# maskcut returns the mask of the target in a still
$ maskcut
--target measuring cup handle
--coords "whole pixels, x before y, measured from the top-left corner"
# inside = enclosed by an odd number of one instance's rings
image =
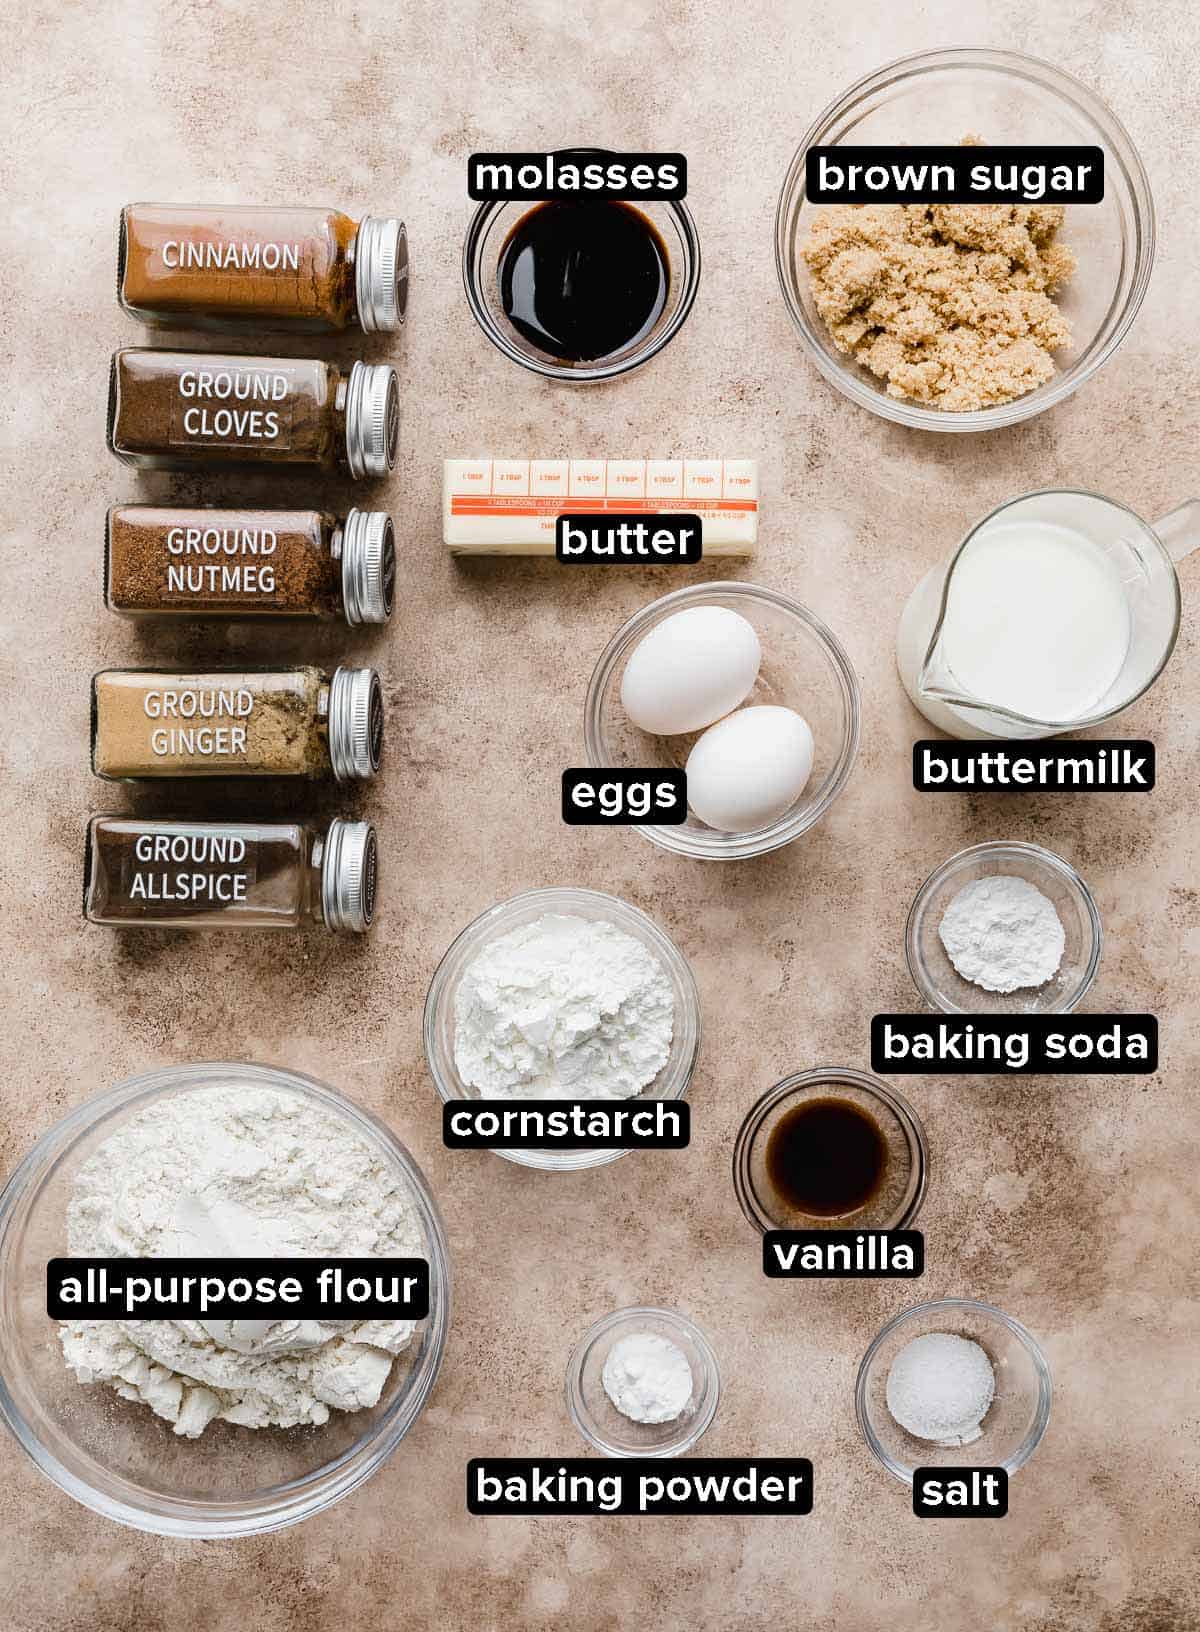
[[[1155,531],[1174,562],[1179,563],[1200,546],[1200,500],[1194,499],[1184,503],[1155,523]]]

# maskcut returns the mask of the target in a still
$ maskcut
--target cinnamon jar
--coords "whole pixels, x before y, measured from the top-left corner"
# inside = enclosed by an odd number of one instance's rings
[[[122,211],[119,228],[118,289],[120,303],[128,312],[146,321],[230,328],[251,324],[258,328],[336,331],[356,325],[367,332],[396,330],[404,323],[409,275],[405,224],[393,217],[366,216],[356,222],[340,211],[291,208],[131,204]]]

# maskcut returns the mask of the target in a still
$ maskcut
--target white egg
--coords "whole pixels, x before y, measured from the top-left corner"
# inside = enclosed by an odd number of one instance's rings
[[[802,792],[812,772],[814,749],[812,732],[803,717],[791,709],[777,706],[756,706],[734,712],[708,729],[695,744],[686,765],[688,801],[693,813],[712,828],[741,834],[761,827],[781,816]]]
[[[761,659],[760,643],[754,627],[740,614],[722,606],[700,606],[682,610],[663,620],[641,640],[628,660],[621,683],[621,701],[630,720],[642,730],[664,736],[701,730],[737,707],[754,687]]]

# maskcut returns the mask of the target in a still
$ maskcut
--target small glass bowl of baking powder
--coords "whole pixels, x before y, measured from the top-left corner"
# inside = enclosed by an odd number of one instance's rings
[[[1011,1475],[1032,1456],[1048,1426],[1052,1397],[1051,1375],[1045,1356],[1031,1333],[1019,1322],[991,1305],[968,1299],[949,1298],[913,1306],[891,1319],[870,1344],[859,1367],[855,1393],[855,1408],[859,1427],[872,1454],[891,1473],[911,1486],[916,1467],[1002,1467]],[[980,1345],[988,1356],[995,1378],[995,1395],[980,1424],[980,1438],[968,1443],[944,1444],[914,1437],[894,1420],[886,1401],[887,1376],[896,1357],[913,1339],[933,1333],[954,1335]]]
[[[850,658],[835,635],[816,614],[788,595],[755,584],[732,581],[693,585],[670,593],[646,605],[617,630],[596,663],[585,703],[585,743],[588,765],[604,769],[685,767],[697,734],[656,737],[631,723],[620,700],[625,667],[646,634],[676,613],[698,607],[720,607],[734,611],[751,624],[759,638],[762,657],[753,688],[740,706],[782,706],[800,713],[811,728],[814,746],[812,770],[799,796],[780,816],[749,832],[724,832],[709,826],[690,812],[682,825],[638,824],[633,830],[670,852],[698,859],[741,860],[769,853],[795,841],[824,817],[845,786],[858,753],[861,716],[860,688]]]
[[[152,1533],[189,1539],[242,1536],[277,1530],[327,1509],[378,1471],[419,1417],[439,1373],[449,1323],[450,1269],[443,1224],[425,1178],[406,1148],[382,1122],[335,1091],[293,1071],[240,1063],[172,1066],[129,1080],[80,1106],[43,1135],[12,1173],[0,1196],[0,1416],[39,1468],[68,1495],[109,1520]],[[334,1410],[325,1424],[252,1429],[213,1421],[198,1439],[181,1438],[146,1403],[124,1400],[104,1383],[83,1386],[66,1364],[55,1323],[46,1315],[46,1261],[66,1253],[66,1213],[80,1168],[122,1125],[174,1096],[231,1085],[292,1096],[340,1122],[369,1148],[410,1196],[430,1270],[430,1313],[395,1360],[377,1405],[357,1411]]]
[[[715,1354],[703,1333],[693,1322],[676,1312],[651,1306],[633,1306],[609,1313],[586,1331],[569,1358],[566,1377],[566,1402],[571,1419],[585,1440],[595,1449],[608,1456],[665,1458],[681,1455],[695,1447],[714,1419],[720,1396],[720,1376]],[[683,1352],[691,1372],[693,1390],[680,1415],[662,1423],[643,1423],[626,1416],[612,1401],[603,1383],[603,1368],[611,1350],[620,1340],[648,1334],[664,1338]]]
[[[917,892],[905,928],[905,954],[912,980],[929,1008],[948,1013],[1012,1014],[1069,1013],[1079,1005],[1096,977],[1103,945],[1103,929],[1097,905],[1087,885],[1070,864],[1042,846],[1023,842],[983,842],[955,854],[933,872]],[[942,943],[938,929],[948,907],[960,890],[977,879],[1012,875],[1026,880],[1051,901],[1066,935],[1064,950],[1056,975],[1042,985],[1005,993],[990,991],[958,974]]]
[[[485,1097],[462,1080],[455,1061],[456,1001],[463,974],[487,944],[547,915],[573,916],[607,923],[642,943],[663,967],[671,984],[674,1000],[673,1031],[668,1059],[652,1083],[630,1100],[595,1100],[597,1104],[633,1104],[638,1099],[679,1100],[686,1095],[698,1056],[701,1037],[700,995],[690,965],[673,941],[644,912],[617,897],[601,892],[564,886],[527,891],[489,908],[459,933],[442,958],[431,981],[424,1010],[423,1031],[427,1066],[438,1093],[444,1102]],[[607,1164],[629,1153],[624,1149],[578,1150],[541,1148],[516,1150],[498,1149],[494,1153],[518,1164],[549,1171],[572,1171]],[[505,1102],[515,1108],[538,1105],[537,1098],[514,1098]]]
[[[943,432],[985,431],[1025,421],[1068,398],[1110,358],[1128,333],[1148,288],[1155,250],[1155,217],[1148,176],[1128,132],[1093,91],[1057,67],[1024,54],[973,47],[923,52],[894,61],[855,83],[820,114],[797,148],[785,181],[776,215],[776,265],[786,306],[811,362],[845,397],[882,417],[908,427]],[[1100,147],[1104,156],[1104,198],[1100,204],[1068,206],[1062,239],[1078,254],[1078,271],[1065,287],[1059,306],[1072,325],[1073,346],[1055,355],[1057,371],[1046,383],[1016,399],[975,411],[953,412],[890,396],[880,380],[837,348],[817,310],[801,250],[816,208],[807,197],[806,156],[812,147],[836,147],[848,152],[874,146],[955,144],[969,133],[978,133],[987,145],[1029,144]]]

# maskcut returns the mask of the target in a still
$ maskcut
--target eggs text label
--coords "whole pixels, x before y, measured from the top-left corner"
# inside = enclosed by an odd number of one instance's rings
[[[567,824],[609,826],[634,825],[682,825],[687,819],[687,777],[683,768],[571,768],[562,772],[562,817]]]

